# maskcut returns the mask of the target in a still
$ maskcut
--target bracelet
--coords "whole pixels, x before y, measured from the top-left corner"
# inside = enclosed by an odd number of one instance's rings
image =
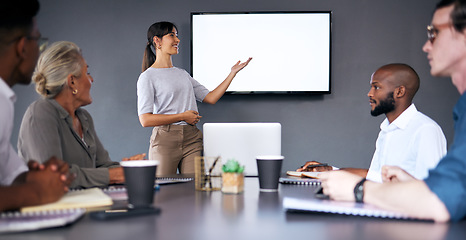
[[[363,178],[362,180],[355,185],[354,189],[354,193],[355,201],[359,203],[363,203],[364,193],[364,187],[363,185],[366,180],[366,178]]]

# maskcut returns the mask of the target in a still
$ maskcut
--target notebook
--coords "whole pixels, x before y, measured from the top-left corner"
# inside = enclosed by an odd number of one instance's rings
[[[372,205],[363,203],[348,202],[342,201],[325,200],[313,199],[302,199],[287,197],[285,197],[283,201],[283,208],[289,211],[300,211],[319,212],[336,214],[353,215],[358,216],[377,217],[384,218],[407,219],[411,219],[406,214],[390,211],[384,210]]]
[[[42,211],[40,212],[28,212],[24,213],[18,212],[9,212],[0,214],[0,233],[17,232],[29,231],[47,228],[64,226],[72,223],[78,220],[87,211],[84,209],[67,209],[65,210]]]
[[[90,188],[92,189],[76,190],[67,192],[61,199],[56,202],[42,205],[21,208],[21,213],[30,212],[45,211],[58,210],[78,208],[85,208],[89,210],[109,206],[111,206],[113,203],[112,199],[99,188]]]
[[[320,185],[321,183],[319,179],[310,178],[306,178],[290,176],[288,177],[281,177],[279,178],[279,182],[283,184],[288,184],[305,185]]]
[[[281,123],[205,123],[203,126],[204,148],[204,156],[220,156],[223,163],[230,159],[236,159],[240,164],[245,166],[244,174],[247,176],[258,176],[256,160],[256,156],[261,155],[281,155]]]

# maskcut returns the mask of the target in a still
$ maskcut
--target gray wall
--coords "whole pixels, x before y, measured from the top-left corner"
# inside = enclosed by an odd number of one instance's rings
[[[426,25],[430,23],[432,13],[437,0],[216,0],[82,0],[78,1],[64,0],[43,0],[38,22],[41,33],[52,41],[67,40],[77,43],[82,49],[95,81],[91,91],[94,101],[91,105],[85,107],[92,115],[100,138],[114,161],[133,154],[147,151],[151,128],[141,128],[137,115],[136,81],[140,73],[142,55],[146,42],[146,30],[153,22],[165,20],[178,24],[181,43],[180,53],[173,57],[174,64],[189,71],[190,65],[190,12],[197,11],[299,11],[303,10],[320,11],[333,10],[332,41],[332,94],[319,96],[301,95],[255,96],[225,96],[215,105],[198,104],[202,117],[199,127],[206,122],[244,122],[267,121],[280,122],[282,126],[282,152],[286,159],[283,170],[295,169],[306,160],[317,160],[343,167],[349,166],[367,168],[370,163],[382,116],[375,118],[370,116],[367,93],[371,73],[384,64],[395,62],[408,63],[416,69],[422,80],[421,88],[415,99],[418,109],[437,121],[443,129],[450,144],[453,138],[453,125],[451,110],[459,95],[449,80],[430,77],[426,54],[420,49],[426,40]],[[18,86],[13,87],[19,98],[16,104],[15,127],[11,142],[15,145],[22,116],[28,105],[39,97],[32,86]],[[282,51],[298,51],[303,42],[285,42],[280,40],[281,35],[292,34],[285,29],[277,29],[276,48],[270,50],[276,52],[277,61],[281,61],[280,56]],[[251,44],[262,44],[251,39]],[[244,39],[249,36],[237,36]]]

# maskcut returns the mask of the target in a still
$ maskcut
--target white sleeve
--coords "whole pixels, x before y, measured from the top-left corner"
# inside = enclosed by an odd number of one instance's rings
[[[154,111],[154,102],[155,90],[150,81],[151,80],[146,77],[146,75],[141,74],[138,80],[137,85],[138,107],[138,115],[144,114],[147,113],[153,113]]]
[[[425,179],[428,175],[428,170],[436,167],[438,163],[441,159],[446,153],[447,149],[446,144],[446,139],[441,129],[438,125],[426,125],[420,129],[416,135],[417,145],[416,149],[417,153],[416,166],[414,176],[418,179]]]
[[[12,109],[2,109],[2,111],[5,110],[0,116],[0,180],[0,185],[6,186],[11,184],[16,177],[23,172],[28,170],[27,166],[24,160],[20,158],[12,146],[10,140],[12,129],[12,115],[9,113],[13,111]]]

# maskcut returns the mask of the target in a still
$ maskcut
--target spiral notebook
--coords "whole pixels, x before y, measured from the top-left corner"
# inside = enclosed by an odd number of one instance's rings
[[[283,184],[288,184],[305,185],[320,185],[321,183],[319,179],[307,178],[297,177],[290,176],[286,177],[281,177],[279,178],[279,182]]]
[[[339,214],[372,217],[386,218],[405,219],[412,219],[406,215],[402,213],[384,210],[375,206],[369,204],[361,203],[338,201],[329,200],[307,199],[302,199],[287,197],[285,197],[283,201],[283,208],[289,211],[296,211],[319,212],[335,214]]]
[[[15,212],[8,212],[0,214],[0,233],[31,231],[46,228],[58,227],[67,225],[72,223],[78,220],[86,211],[85,209],[67,209],[63,210],[56,210],[36,212],[32,212],[22,213],[17,211]]]

